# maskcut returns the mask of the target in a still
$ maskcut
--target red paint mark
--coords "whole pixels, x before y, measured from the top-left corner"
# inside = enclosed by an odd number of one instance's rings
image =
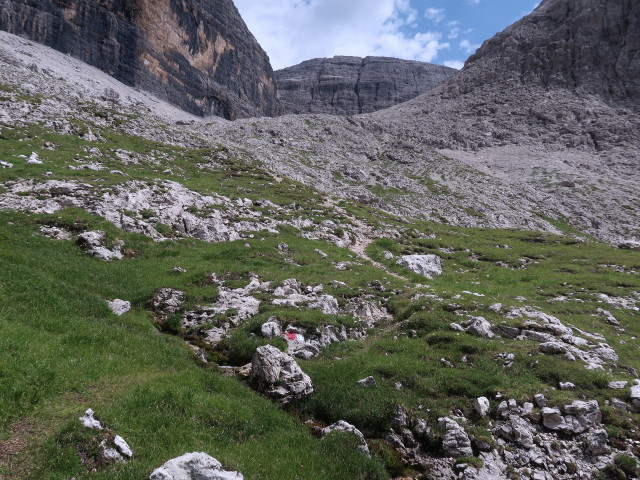
[[[297,334],[291,332],[287,332],[286,334],[287,338],[289,341],[293,341],[296,340],[297,336]]]

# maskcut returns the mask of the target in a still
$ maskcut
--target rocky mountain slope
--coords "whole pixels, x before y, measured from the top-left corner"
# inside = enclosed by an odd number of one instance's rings
[[[638,115],[638,90],[640,7],[635,1],[557,0],[545,0],[534,12],[484,43],[477,53],[469,59],[461,72],[428,93],[377,116],[376,123],[388,130],[422,139],[434,146],[473,149],[506,145],[550,145],[592,150],[608,150],[612,148],[630,146],[637,152],[640,121]]]
[[[520,123],[512,121],[511,136],[479,148],[480,133],[448,139],[441,124],[439,138],[422,126],[424,97],[390,109],[387,123],[376,113],[356,116],[301,115],[228,121],[214,117],[203,120],[123,84],[72,57],[0,31],[0,358],[0,479],[177,480],[203,478],[278,480],[426,480],[624,480],[640,477],[640,360],[637,355],[640,330],[639,181],[637,131],[616,142],[584,143],[569,147],[552,135],[576,135],[551,124],[534,124],[531,137],[519,136]],[[595,93],[580,97],[572,89],[528,85],[501,103],[492,95],[476,113],[458,112],[468,122],[505,122],[504,111],[525,112],[543,93],[577,112],[587,104],[632,120],[632,110]],[[481,105],[484,99],[431,97],[435,107]],[[394,115],[401,110],[410,113],[404,127]],[[575,127],[577,120],[566,117],[562,128]]]
[[[454,74],[456,70],[446,67],[422,62],[402,60],[384,57],[357,57],[337,56],[332,58],[312,59],[297,65],[274,72],[280,95],[288,113],[301,114],[305,113],[351,115],[377,111],[411,99],[429,90],[446,78]]]
[[[0,4],[0,29],[20,35],[74,56],[104,71],[125,83],[148,91],[187,111],[199,115],[215,115],[231,119],[260,115],[274,115],[282,113],[268,57],[249,31],[231,0],[221,0],[214,3],[202,0],[138,0],[131,2],[81,0],[65,2],[2,0]]]

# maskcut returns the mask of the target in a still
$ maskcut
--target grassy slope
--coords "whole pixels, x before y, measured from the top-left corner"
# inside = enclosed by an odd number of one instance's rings
[[[599,304],[592,292],[623,296],[640,289],[639,276],[616,272],[599,264],[615,264],[640,269],[640,254],[590,242],[578,244],[568,238],[525,232],[457,228],[421,223],[401,240],[380,239],[369,248],[369,255],[410,279],[406,282],[390,278],[385,272],[364,264],[347,271],[336,270],[313,251],[319,247],[334,260],[353,260],[348,251],[328,244],[301,239],[293,230],[284,229],[280,235],[259,235],[248,243],[209,244],[187,239],[157,244],[141,236],[126,234],[95,217],[73,210],[46,216],[0,213],[0,440],[7,449],[0,457],[0,478],[46,479],[91,478],[143,479],[165,460],[189,451],[206,451],[251,479],[331,479],[385,478],[384,465],[375,455],[371,461],[344,447],[350,438],[314,439],[298,417],[329,421],[345,419],[374,434],[387,428],[395,404],[433,421],[454,406],[470,414],[473,398],[498,392],[523,400],[544,391],[557,403],[583,397],[605,400],[613,394],[603,388],[610,379],[632,379],[627,369],[617,368],[609,372],[587,372],[581,364],[537,354],[534,344],[499,339],[490,341],[451,331],[449,323],[465,320],[442,307],[454,303],[496,323],[504,320],[487,309],[490,304],[533,305],[587,331],[603,333],[621,357],[620,365],[640,369],[635,338],[640,332],[636,314]],[[214,366],[200,367],[180,338],[158,333],[144,305],[156,288],[168,286],[187,290],[190,305],[215,300],[216,290],[201,281],[211,272],[231,278],[230,286],[242,286],[251,271],[275,283],[294,276],[304,283],[327,283],[334,279],[349,283],[351,291],[328,290],[343,302],[351,295],[369,290],[371,280],[384,281],[394,320],[364,341],[334,345],[317,359],[299,363],[312,376],[317,393],[285,413],[235,379],[222,378]],[[73,158],[85,157],[84,147],[98,147],[106,156],[98,160],[129,175],[128,179],[172,178],[197,191],[300,204],[300,213],[320,221],[334,214],[317,206],[320,194],[295,182],[277,182],[256,167],[219,149],[187,150],[100,130],[107,142],[90,143],[73,136],[52,135],[36,125],[16,130],[3,128],[0,158],[16,163],[16,168],[0,172],[2,180],[39,177],[48,169],[58,178],[73,178],[104,187],[124,180],[107,172],[69,171]],[[133,461],[91,474],[81,462],[78,447],[88,440],[76,419],[88,406],[129,442],[136,454]],[[106,230],[110,237],[123,239],[133,256],[117,263],[104,263],[86,256],[70,241],[53,241],[38,234],[38,224],[51,222]],[[383,257],[385,249],[397,254],[438,253],[445,260],[445,273],[425,289],[414,290],[412,282],[425,283],[422,278],[408,274]],[[236,364],[246,360],[257,343],[250,335],[260,321],[275,313],[311,323],[349,320],[277,310],[263,304],[260,316],[238,331],[230,345]],[[604,409],[610,432],[618,439],[631,434],[630,423],[639,419]],[[161,161],[125,166],[112,155],[116,147],[151,155]],[[135,309],[119,319],[109,312],[103,299],[124,298],[132,301]],[[612,311],[627,330],[622,334],[593,314],[599,305]],[[349,206],[350,213],[372,222],[394,220],[361,206]],[[274,248],[282,240],[290,245],[297,267],[283,261]],[[37,151],[46,162],[44,166],[27,166],[15,156]],[[507,371],[496,358],[500,352],[516,352],[516,365]],[[378,379],[378,389],[359,389],[354,382],[370,374]],[[534,262],[521,271],[495,266],[496,260],[517,266],[524,256]],[[552,296],[569,291],[584,302],[548,302]],[[411,300],[417,291],[436,294],[447,301]],[[558,392],[554,387],[567,379],[579,385],[575,392]],[[210,171],[198,170],[193,164],[213,161],[218,165]],[[43,148],[45,140],[61,145],[55,152]],[[176,275],[170,270],[177,265],[187,269],[187,274]],[[440,357],[455,363],[456,369],[444,368]],[[460,294],[464,290],[481,293],[486,297]],[[396,391],[394,383],[400,381],[405,388]],[[162,173],[169,166],[175,174]],[[507,243],[511,250],[496,248]],[[469,260],[474,252],[480,261]]]

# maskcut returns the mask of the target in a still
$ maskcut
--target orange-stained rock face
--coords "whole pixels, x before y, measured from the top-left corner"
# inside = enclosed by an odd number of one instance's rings
[[[129,84],[149,91],[188,111],[200,115],[216,115],[231,119],[253,116],[271,116],[284,113],[277,94],[268,57],[248,30],[231,0],[92,0],[62,0],[50,1],[0,0],[0,29],[25,36],[56,49],[71,54]]]

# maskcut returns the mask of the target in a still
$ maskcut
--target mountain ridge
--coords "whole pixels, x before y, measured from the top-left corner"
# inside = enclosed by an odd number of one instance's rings
[[[404,102],[429,90],[456,71],[448,67],[422,62],[383,57],[366,57],[336,56],[332,58],[320,58],[307,60],[297,65],[275,71],[274,74],[281,98],[289,113],[300,114],[328,114],[349,115],[367,113],[384,109],[390,106]]]

